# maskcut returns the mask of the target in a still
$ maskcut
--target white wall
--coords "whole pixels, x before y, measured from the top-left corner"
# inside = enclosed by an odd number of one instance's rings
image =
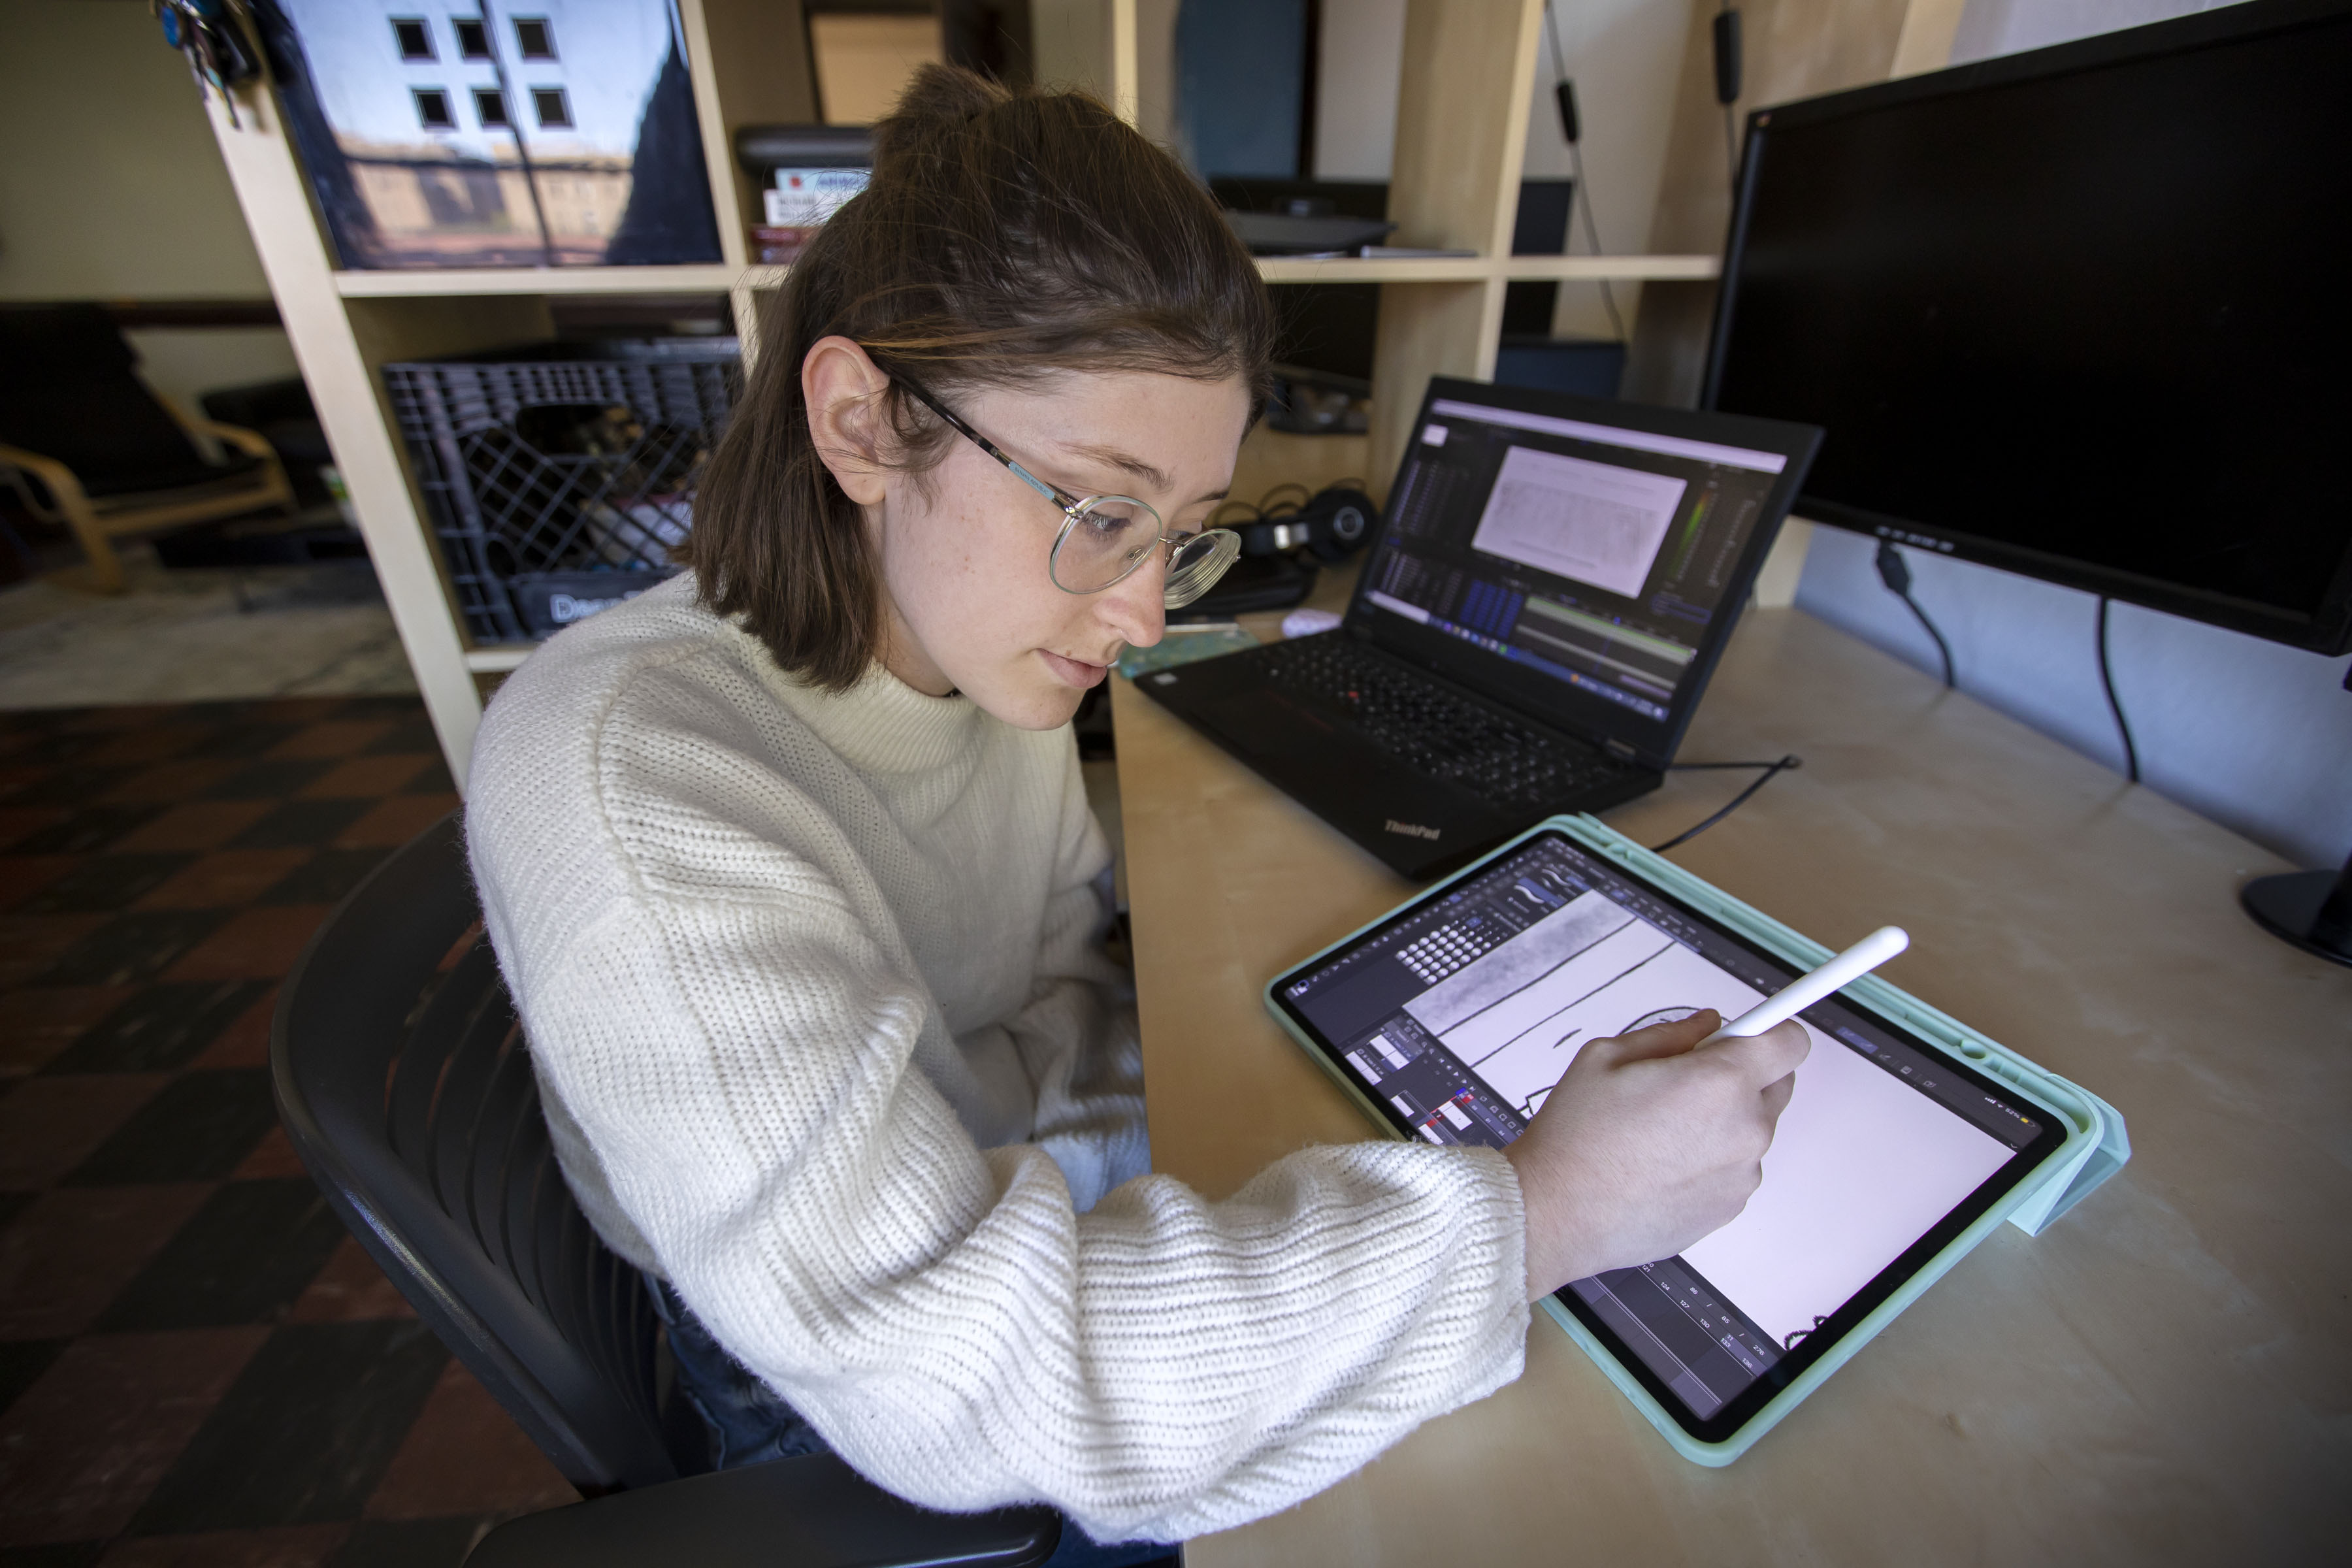
[[[1685,0],[1557,0],[1558,39],[1577,88],[1583,153],[1602,246],[1612,255],[1645,249],[1663,174],[1688,14]],[[1391,169],[1405,0],[1323,0],[1317,111],[1316,174],[1320,178],[1386,180]],[[1570,169],[1554,104],[1552,46],[1548,37],[1538,53],[1528,124],[1525,174],[1529,178],[1565,178]],[[1611,331],[1597,285],[1563,285],[1555,331],[1605,337]],[[1619,283],[1613,291],[1631,329],[1640,286]],[[1580,254],[1588,250],[1580,221],[1570,247]]]
[[[0,300],[267,299],[269,292],[185,64],[163,43],[158,25],[140,0],[0,0]],[[193,409],[196,394],[215,387],[297,374],[284,334],[276,330],[158,330],[131,335],[151,384]]]
[[[2336,866],[2352,850],[2352,692],[2342,689],[2348,664],[2135,606],[2116,605],[2111,616],[2111,655],[2119,700],[2133,728],[2146,784],[2306,867]],[[1990,569],[1908,551],[1916,597],[1951,641],[1962,689],[2081,751],[2121,768],[2121,750],[2097,679],[2093,596]],[[1816,529],[1797,596],[1798,605],[1926,668],[1937,668],[1934,646],[1874,574],[1874,542],[1834,530]],[[1955,38],[1955,60],[1988,58],[2206,7],[2189,0],[1969,0]]]

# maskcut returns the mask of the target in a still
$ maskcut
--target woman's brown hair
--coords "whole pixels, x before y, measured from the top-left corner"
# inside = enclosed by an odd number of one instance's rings
[[[1205,379],[1241,378],[1261,402],[1274,323],[1263,282],[1203,187],[1173,159],[1085,93],[1012,91],[961,69],[923,67],[894,114],[876,127],[873,181],[825,224],[801,256],[766,318],[749,387],[698,487],[689,557],[706,605],[743,620],[786,671],[831,689],[854,685],[880,647],[880,583],[861,514],[817,456],[801,389],[801,363],[813,343],[833,334],[855,340],[892,380],[883,410],[903,466],[919,472],[939,459],[948,429],[903,392],[901,374],[930,392],[1023,384],[1056,370],[1145,371]]]

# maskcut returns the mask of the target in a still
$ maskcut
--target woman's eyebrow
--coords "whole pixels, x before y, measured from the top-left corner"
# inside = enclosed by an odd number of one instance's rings
[[[1070,458],[1096,462],[1129,474],[1150,488],[1163,492],[1172,489],[1173,481],[1166,472],[1156,466],[1115,447],[1075,445],[1063,448]],[[1229,493],[1229,488],[1221,488],[1202,494],[1185,505],[1195,505],[1224,500]]]

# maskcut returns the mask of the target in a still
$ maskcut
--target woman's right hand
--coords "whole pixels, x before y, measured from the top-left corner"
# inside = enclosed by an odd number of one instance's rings
[[[1793,1072],[1810,1051],[1810,1037],[1792,1020],[1758,1036],[1698,1046],[1723,1023],[1718,1014],[1706,1009],[1687,1018],[1586,1044],[1521,1137],[1505,1151],[1519,1176],[1526,1215],[1528,1299],[1538,1300],[1573,1279],[1673,1256],[1737,1217],[1761,1180],[1760,1163],[1794,1088]]]

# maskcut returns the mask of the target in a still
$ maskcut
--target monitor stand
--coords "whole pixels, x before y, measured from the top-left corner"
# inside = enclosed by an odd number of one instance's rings
[[[2352,857],[2339,873],[2321,870],[2273,875],[2257,879],[2241,889],[2241,902],[2252,919],[2271,933],[2305,952],[2340,964],[2352,966]]]

